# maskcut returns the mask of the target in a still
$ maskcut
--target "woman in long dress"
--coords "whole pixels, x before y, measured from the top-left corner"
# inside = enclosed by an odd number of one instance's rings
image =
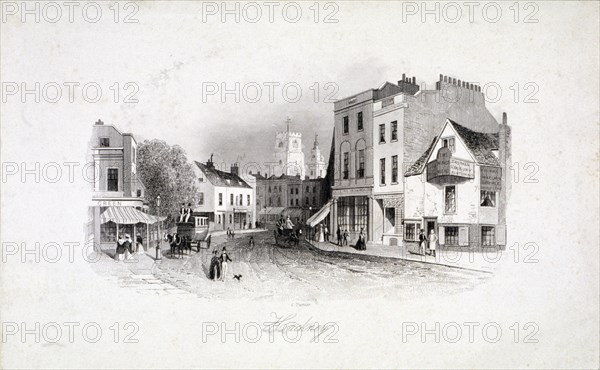
[[[118,237],[115,255],[115,260],[118,261],[123,261],[125,256],[126,245],[125,244],[125,240],[122,235],[119,235]]]
[[[436,257],[436,249],[438,238],[433,229],[430,231],[429,240],[429,246],[430,252],[433,257]]]
[[[320,224],[318,226],[318,242],[324,242],[325,240],[324,235],[324,231],[323,226],[324,225]]]
[[[219,257],[217,255],[217,250],[213,250],[213,255],[209,269],[209,277],[211,280],[215,280],[220,279],[221,275],[220,270],[221,266]]]

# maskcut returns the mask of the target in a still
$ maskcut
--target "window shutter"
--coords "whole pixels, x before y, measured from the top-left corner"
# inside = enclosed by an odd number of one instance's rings
[[[440,226],[439,228],[438,237],[438,242],[440,245],[444,245],[445,243],[445,228]]]
[[[496,231],[496,244],[499,245],[506,245],[506,225],[497,225],[496,228],[495,233]]]
[[[468,246],[469,239],[468,236],[468,227],[460,227],[459,230],[459,246]]]

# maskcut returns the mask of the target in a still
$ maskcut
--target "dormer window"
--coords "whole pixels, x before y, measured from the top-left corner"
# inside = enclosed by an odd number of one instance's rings
[[[453,154],[455,151],[455,138],[453,137],[449,137],[451,138],[446,138],[442,139],[442,146],[449,149]]]
[[[101,137],[99,140],[99,146],[102,147],[110,147],[110,138],[106,137]]]

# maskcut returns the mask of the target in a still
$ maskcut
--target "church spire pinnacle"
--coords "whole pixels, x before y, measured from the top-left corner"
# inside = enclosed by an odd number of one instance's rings
[[[318,134],[315,134],[314,146],[315,150],[318,146]]]

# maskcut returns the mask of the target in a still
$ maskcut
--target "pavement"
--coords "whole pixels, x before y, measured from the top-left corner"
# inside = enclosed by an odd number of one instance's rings
[[[450,251],[441,249],[436,251],[436,256],[424,255],[416,254],[412,252],[405,246],[391,246],[376,244],[367,246],[366,250],[358,250],[351,246],[339,246],[332,242],[319,242],[311,240],[307,240],[311,245],[320,250],[324,251],[383,257],[433,264],[449,267],[485,272],[494,272],[500,261],[496,255],[466,251]]]

